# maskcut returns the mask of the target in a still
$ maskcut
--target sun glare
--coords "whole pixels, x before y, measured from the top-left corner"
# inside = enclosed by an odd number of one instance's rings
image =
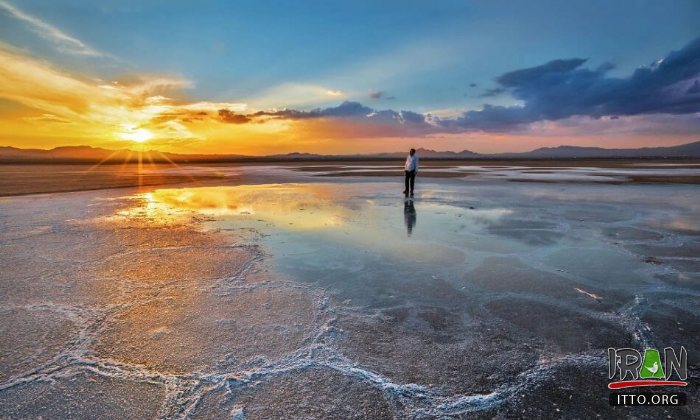
[[[141,143],[145,142],[151,139],[153,135],[149,130],[141,128],[127,132],[119,133],[119,137],[125,140],[128,140],[136,142]]]

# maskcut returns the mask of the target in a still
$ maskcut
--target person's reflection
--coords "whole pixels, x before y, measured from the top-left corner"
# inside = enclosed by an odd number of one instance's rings
[[[417,220],[416,211],[414,205],[413,200],[406,200],[404,206],[404,219],[406,226],[407,231],[407,235],[410,237],[412,233],[413,228],[416,224],[416,218]]]

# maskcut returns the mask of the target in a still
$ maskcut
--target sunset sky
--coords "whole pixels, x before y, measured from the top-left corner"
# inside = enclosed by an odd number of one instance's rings
[[[484,152],[523,151],[543,146],[572,145],[612,147],[666,146],[700,140],[700,0],[475,1],[137,1],[0,1],[0,146],[31,148],[84,145],[115,149],[139,147],[182,153],[221,153],[266,154],[294,152],[357,153],[404,150],[411,147]]]

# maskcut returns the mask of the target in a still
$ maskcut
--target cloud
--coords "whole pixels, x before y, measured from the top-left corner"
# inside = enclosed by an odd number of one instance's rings
[[[396,97],[392,95],[388,95],[387,92],[383,91],[372,91],[374,92],[370,92],[369,97],[370,99],[375,100],[392,100],[396,99]]]
[[[344,101],[339,105],[334,107],[320,108],[313,109],[309,111],[304,111],[291,109],[287,109],[267,111],[259,111],[251,115],[254,117],[265,117],[285,119],[296,120],[329,117],[345,118],[350,117],[363,118],[375,112],[372,108],[365,106],[358,102]]]
[[[323,86],[310,84],[294,83],[282,83],[282,84],[270,87],[255,95],[246,99],[245,102],[260,109],[282,107],[280,106],[299,108],[321,104],[336,102],[345,98],[345,93],[339,90]]]
[[[373,100],[377,101],[381,99],[384,99],[388,101],[391,101],[397,98],[395,97],[397,96],[391,95],[382,90],[377,90],[379,91],[370,92],[369,94],[369,98]]]
[[[566,60],[554,60],[542,65],[536,67],[512,71],[504,74],[495,80],[504,87],[517,87],[535,80],[541,79],[549,75],[564,74],[573,71],[587,61],[586,59],[570,59]]]
[[[432,39],[420,38],[418,39],[408,39],[404,44],[394,45],[388,45],[386,49],[371,57],[356,57],[351,63],[335,68],[325,76],[315,81],[325,86],[344,86],[349,92],[367,92],[379,86],[384,87],[393,86],[397,80],[414,78],[418,75],[428,75],[435,71],[458,62],[461,58],[455,46],[445,43],[443,39],[436,38]],[[311,105],[326,105],[322,102],[316,102]]]
[[[26,120],[32,122],[38,122],[42,123],[45,122],[54,123],[69,124],[73,124],[70,120],[63,118],[57,116],[52,114],[45,113],[38,116],[29,117],[23,118]]]
[[[523,102],[523,106],[500,106],[486,105],[480,110],[467,111],[459,118],[444,122],[445,126],[455,129],[474,130],[508,131],[536,121],[554,121],[574,116],[585,116],[592,117],[655,114],[686,114],[700,111],[700,96],[694,91],[700,72],[700,37],[679,50],[671,52],[667,57],[648,66],[640,67],[627,78],[616,78],[608,76],[611,65],[605,65],[593,70],[582,67],[587,60],[580,58],[552,61],[539,66],[512,71],[499,76],[496,80],[499,86],[495,89],[510,93],[516,99]]]
[[[97,138],[113,138],[127,126],[133,129],[146,128],[152,131],[156,139],[193,139],[201,137],[191,131],[190,123],[206,120],[215,120],[220,123],[242,121],[236,114],[245,111],[247,105],[240,103],[216,102],[191,102],[174,100],[170,96],[193,84],[188,80],[177,76],[157,75],[137,75],[111,82],[80,77],[61,70],[44,61],[0,45],[0,97],[19,104],[28,109],[21,120],[38,128],[49,129],[60,123],[62,131],[70,124],[70,135],[74,137]]]
[[[692,85],[686,90],[686,94],[692,95],[695,94],[700,94],[700,80],[696,79]]]
[[[297,120],[324,119],[350,119],[359,124],[381,125],[390,130],[394,128],[397,133],[405,133],[409,127],[417,135],[440,132],[472,132],[476,131],[501,132],[526,129],[530,125],[541,122],[562,120],[574,117],[592,118],[665,114],[692,114],[700,111],[700,39],[698,39],[649,66],[639,68],[628,77],[618,78],[608,76],[612,66],[608,64],[592,69],[584,67],[588,59],[578,58],[554,60],[539,66],[511,71],[503,74],[495,79],[497,86],[486,91],[481,97],[508,94],[523,104],[510,106],[486,104],[479,110],[469,110],[455,116],[436,116],[409,111],[377,110],[357,102],[346,101],[336,106],[305,111],[294,109],[263,111],[248,115],[251,120],[262,118]],[[370,93],[370,99],[385,98],[384,90]]]
[[[90,47],[81,41],[69,35],[52,25],[40,19],[26,13],[4,0],[0,0],[0,9],[5,11],[6,13],[14,18],[27,24],[29,28],[43,38],[51,42],[58,47],[61,51],[73,54],[98,57],[105,57],[106,55]]]
[[[326,106],[323,101],[337,104],[344,96],[337,91],[316,85],[280,85],[263,92],[272,101],[275,91],[299,102],[316,103],[323,97],[322,105],[312,109],[295,106],[281,109],[255,106],[244,101],[218,102],[186,100],[180,92],[192,86],[192,82],[182,77],[163,75],[135,75],[115,81],[96,80],[69,73],[23,52],[0,45],[0,97],[25,106],[18,120],[29,130],[60,131],[62,137],[112,139],[126,127],[151,130],[155,140],[169,141],[208,138],[231,139],[234,135],[243,142],[258,139],[284,142],[350,138],[397,138],[444,134],[520,132],[564,135],[575,132],[575,126],[608,133],[623,127],[628,133],[636,127],[651,133],[660,127],[672,134],[674,122],[683,121],[678,136],[696,130],[700,121],[695,114],[700,112],[700,39],[648,66],[640,68],[626,78],[610,77],[608,65],[589,70],[583,58],[552,61],[539,66],[511,71],[496,78],[497,88],[522,104],[509,106],[487,104],[477,110],[453,109],[423,113],[407,110],[379,109],[356,101],[344,101],[337,105]],[[389,99],[384,91],[376,91],[378,99]]]
[[[227,109],[218,109],[218,115],[221,121],[228,123],[237,124],[244,124],[249,122],[252,120],[247,116],[242,114],[238,114]]]
[[[254,118],[259,117],[278,118],[283,119],[298,120],[328,118],[343,119],[351,119],[358,122],[368,122],[386,124],[407,124],[422,125],[427,124],[425,115],[410,111],[376,110],[358,102],[350,101],[345,101],[336,107],[318,108],[309,111],[289,110],[261,111],[248,115]]]
[[[493,97],[499,95],[507,90],[503,87],[498,87],[496,88],[492,88],[485,91],[481,95],[477,96],[481,98],[489,97]]]
[[[330,107],[323,109],[317,109],[309,112],[309,115],[327,117],[365,117],[372,113],[373,109],[361,104],[357,102],[346,101],[335,107]]]
[[[56,69],[48,63],[23,55],[16,51],[0,47],[0,60],[3,64],[0,68],[0,97],[20,103],[28,107],[40,110],[66,118],[77,118],[89,108],[90,98],[95,97],[110,101],[115,101],[126,98],[124,94],[119,88],[105,89],[88,81],[77,78]]]

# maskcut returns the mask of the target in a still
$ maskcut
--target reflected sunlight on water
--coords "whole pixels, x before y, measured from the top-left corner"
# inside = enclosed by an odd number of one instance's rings
[[[331,199],[331,185],[311,184],[267,184],[261,185],[227,186],[169,189],[160,189],[135,197],[140,202],[138,206],[119,212],[120,216],[142,217],[156,224],[168,224],[192,213],[214,217],[246,216],[289,229],[304,230],[340,226],[349,211],[344,207],[333,203]]]
[[[379,256],[417,263],[458,264],[465,260],[465,254],[455,243],[461,241],[453,228],[446,229],[458,214],[462,217],[463,209],[448,205],[428,202],[406,207],[402,198],[382,197],[378,186],[313,183],[315,184],[275,184],[159,189],[132,197],[138,205],[118,212],[115,217],[143,221],[150,225],[163,226],[188,222],[192,216],[210,218],[210,227],[228,229],[253,228],[269,237],[265,243],[280,255],[299,252],[303,249],[319,255],[320,261],[331,260],[354,250]],[[471,210],[461,221],[473,220],[467,224],[476,230],[481,230],[480,223],[497,220],[509,214],[510,210],[497,208],[493,209]]]

